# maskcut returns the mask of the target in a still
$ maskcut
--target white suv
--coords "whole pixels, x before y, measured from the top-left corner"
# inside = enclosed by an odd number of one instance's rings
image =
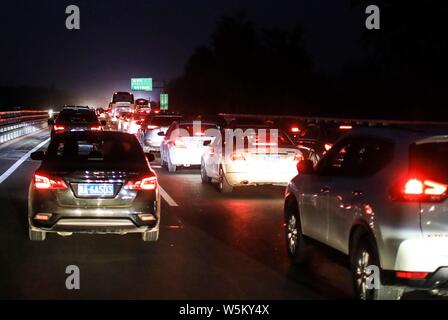
[[[436,294],[445,294],[448,284],[448,131],[416,129],[370,128],[355,130],[343,137],[322,159],[315,168],[308,159],[298,164],[299,174],[289,184],[286,191],[284,208],[286,227],[287,250],[294,263],[304,263],[308,257],[314,241],[327,245],[349,256],[355,292],[359,299],[400,299],[405,292],[416,289],[429,291]],[[376,269],[379,277],[376,282],[372,275]]]

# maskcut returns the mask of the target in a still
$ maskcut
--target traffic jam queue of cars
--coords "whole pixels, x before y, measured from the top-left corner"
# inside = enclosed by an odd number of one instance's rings
[[[324,245],[346,255],[351,271],[354,291],[358,299],[399,299],[408,291],[422,290],[437,295],[446,295],[448,291],[448,196],[448,130],[437,126],[383,126],[364,128],[346,124],[305,123],[286,125],[274,121],[252,122],[195,121],[174,113],[146,113],[141,117],[133,117],[134,127],[126,132],[114,132],[98,129],[102,124],[88,108],[73,107],[62,110],[52,125],[52,140],[46,152],[34,152],[31,157],[42,162],[30,186],[29,199],[29,231],[31,240],[44,240],[47,232],[69,235],[75,232],[100,233],[140,233],[145,241],[158,240],[161,203],[157,177],[149,163],[154,160],[154,155],[147,152],[159,152],[162,166],[172,174],[184,167],[197,166],[203,183],[215,182],[220,192],[229,193],[238,187],[264,185],[268,184],[286,186],[283,213],[285,229],[286,249],[293,264],[302,265],[309,261],[314,248]]]

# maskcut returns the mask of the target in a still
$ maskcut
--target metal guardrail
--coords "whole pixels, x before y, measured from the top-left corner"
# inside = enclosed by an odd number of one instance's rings
[[[227,120],[236,119],[248,119],[273,120],[287,120],[314,123],[324,123],[347,124],[353,124],[371,126],[379,126],[377,125],[386,126],[394,125],[405,126],[448,126],[448,122],[444,121],[418,121],[373,119],[340,118],[320,117],[309,117],[290,115],[266,115],[244,114],[237,114],[220,113],[218,115]]]
[[[48,113],[47,111],[33,110],[22,110],[18,111],[12,111],[0,112],[0,144],[17,138],[24,135],[43,129],[47,127]]]

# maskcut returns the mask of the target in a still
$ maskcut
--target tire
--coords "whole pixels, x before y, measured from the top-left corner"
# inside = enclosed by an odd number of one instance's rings
[[[301,265],[306,264],[310,260],[312,251],[312,247],[310,244],[308,239],[306,239],[302,232],[300,217],[297,206],[296,202],[289,202],[286,207],[285,211],[286,229],[285,227],[286,248],[289,256],[293,264],[297,265]]]
[[[175,173],[177,169],[177,166],[172,164],[169,159],[167,164],[168,172],[173,173]]]
[[[399,300],[405,292],[405,289],[397,286],[386,286],[381,284],[381,271],[379,275],[378,281],[379,289],[371,288],[372,289],[367,288],[367,278],[369,274],[366,273],[366,266],[377,266],[381,270],[380,267],[379,259],[376,247],[368,235],[364,235],[359,237],[352,246],[350,254],[351,269],[353,286],[356,299],[365,300]]]
[[[29,239],[32,241],[44,241],[46,238],[46,232],[44,231],[32,230],[34,229],[29,228]]]
[[[211,178],[207,176],[206,169],[205,170],[205,165],[202,161],[201,164],[201,179],[202,183],[209,183],[211,182]]]
[[[219,173],[218,190],[222,193],[231,193],[233,189],[233,186],[229,184],[228,180],[226,179],[225,174],[222,167],[219,168]]]
[[[159,237],[159,230],[158,228],[155,230],[147,231],[142,233],[141,236],[142,236],[142,240],[146,242],[154,242],[158,241]]]

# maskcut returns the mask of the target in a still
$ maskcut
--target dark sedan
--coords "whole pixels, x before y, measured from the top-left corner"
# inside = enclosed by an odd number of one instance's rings
[[[45,153],[41,151],[34,152],[30,157],[34,160],[42,160],[41,166],[36,171],[29,188],[29,236],[32,241],[44,241],[47,232],[54,232],[64,236],[74,233],[111,233],[122,234],[140,232],[144,241],[157,241],[159,233],[160,207],[160,197],[156,175],[148,162],[154,160],[153,154],[145,154],[135,136],[126,133],[102,131],[103,132],[78,132],[58,134],[54,137]]]

